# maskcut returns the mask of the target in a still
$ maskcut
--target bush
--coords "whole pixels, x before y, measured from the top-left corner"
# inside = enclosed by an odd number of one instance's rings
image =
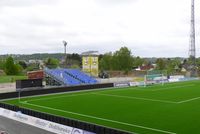
[[[21,73],[23,69],[22,68],[19,64],[15,64],[13,58],[11,57],[9,57],[6,59],[5,66],[4,70],[7,75],[16,75],[20,74],[20,71]]]

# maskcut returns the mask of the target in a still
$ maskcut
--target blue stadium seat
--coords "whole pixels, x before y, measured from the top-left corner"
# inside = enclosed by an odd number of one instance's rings
[[[84,73],[77,69],[46,69],[45,72],[47,73],[51,76],[56,80],[60,82],[65,85],[69,85],[71,86],[75,85],[88,84],[96,84],[97,82],[97,80],[90,76]]]

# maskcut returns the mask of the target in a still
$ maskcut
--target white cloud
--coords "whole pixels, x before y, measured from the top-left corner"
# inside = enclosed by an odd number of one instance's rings
[[[127,46],[132,50],[134,55],[144,56],[142,57],[151,56],[183,56],[187,58],[188,54],[187,50],[189,46],[190,16],[190,1],[186,0],[150,0],[85,0],[42,0],[38,2],[38,0],[1,0],[0,3],[1,7],[0,12],[0,53],[27,53],[50,52],[63,52],[62,40],[69,41],[68,52],[81,52],[89,50],[97,50],[103,53],[106,52],[118,49],[122,46]],[[199,40],[200,30],[198,15],[196,11],[197,24],[196,23],[197,33],[197,55],[200,56]],[[200,7],[200,2],[196,0],[196,10]]]

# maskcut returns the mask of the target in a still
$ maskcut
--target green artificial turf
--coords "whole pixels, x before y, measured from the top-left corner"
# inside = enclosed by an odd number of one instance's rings
[[[167,84],[163,85],[157,85],[145,87],[139,87],[117,88],[108,89],[92,91],[85,91],[73,93],[66,93],[54,95],[39,96],[35,97],[22,98],[19,103],[17,99],[3,101],[6,103],[17,105],[39,111],[75,119],[122,130],[140,134],[196,134],[200,133],[200,81],[192,81],[188,82],[184,82]]]

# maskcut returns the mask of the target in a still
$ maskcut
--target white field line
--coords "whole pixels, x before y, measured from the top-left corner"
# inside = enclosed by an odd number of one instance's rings
[[[124,96],[114,95],[107,94],[97,93],[86,92],[88,93],[74,94],[71,95],[67,94],[59,96],[44,98],[35,99],[31,99],[24,102],[31,102],[45,100],[49,100],[53,99],[62,98],[74,97],[78,96],[91,94],[102,95],[107,96],[118,97],[122,98],[135,99],[150,101],[154,101],[168,103],[172,103],[176,104],[178,102],[163,100],[151,99],[147,98],[135,97]]]
[[[160,102],[165,103],[178,104],[177,102],[164,100],[151,99],[147,98],[135,97],[124,96],[116,95],[107,94],[97,93],[92,93],[90,94],[99,95],[113,97],[115,97],[129,99],[134,99],[148,101]]]
[[[66,98],[78,96],[91,94],[89,93],[82,93],[80,94],[73,94],[71,95],[67,94],[60,96],[50,97],[46,98],[32,99],[25,101],[26,102],[31,102],[44,100],[48,100],[60,98],[65,98],[66,96]]]
[[[109,128],[121,131],[129,133],[133,133],[133,132],[126,130],[124,130],[112,127],[107,126],[100,124],[93,123],[91,124],[98,125],[99,125],[103,127]],[[35,104],[27,103],[26,101],[22,101],[18,103],[30,105],[34,105]],[[78,121],[83,121],[83,120],[73,118],[67,117],[68,119],[70,119]],[[42,111],[36,110],[34,108],[34,112],[35,111],[41,112]],[[90,123],[92,122],[87,121],[84,121],[86,123]],[[63,116],[59,115],[61,117],[62,117],[66,118],[66,117],[67,116]],[[42,112],[44,113],[49,114],[51,113],[46,112]],[[56,114],[50,114],[52,115],[58,116]],[[135,132],[134,132],[134,134],[140,134]],[[36,106],[38,106],[37,104]]]
[[[58,109],[56,109],[49,107],[38,105],[28,103],[22,102],[20,102],[24,104],[33,106],[47,109],[61,112],[66,113],[67,113],[80,116],[84,117],[91,118],[104,121],[110,122],[123,125],[128,126],[140,128],[153,131],[158,132],[164,133],[167,134],[176,134],[176,133],[168,131],[157,129],[143,126],[139,125],[131,124],[123,122],[113,120],[107,119],[102,118],[89,115],[82,114],[74,112],[64,110]]]
[[[153,88],[153,86],[148,86],[146,87],[124,87],[126,88],[118,87],[114,87],[113,89],[105,90],[101,90],[96,92],[109,92],[120,91],[133,90],[134,90],[138,91],[136,90],[141,91],[153,91],[149,89],[150,90],[145,90],[148,88]]]
[[[152,90],[150,91],[155,91],[164,90],[177,88],[190,87],[195,86],[195,84],[191,84],[189,85],[180,86],[168,87],[169,88],[165,87],[167,88],[161,88]]]
[[[111,90],[119,87],[106,87],[108,88],[103,88],[91,89],[93,90],[89,89],[83,90],[71,91],[67,91],[56,93],[45,94],[39,95],[24,96],[20,97],[23,98],[36,98],[40,96],[51,96],[63,94],[69,94],[74,93],[72,94],[76,93],[89,92],[99,91],[106,90]],[[3,100],[11,100],[16,99],[19,97],[14,97],[16,98],[2,99]]]
[[[195,100],[200,99],[200,97],[198,97],[190,99],[177,102],[164,100],[151,99],[147,98],[135,97],[124,96],[114,95],[104,94],[97,92],[99,93],[90,93],[93,91],[89,92],[84,93],[84,92],[80,94],[74,94],[70,95],[67,93],[61,96],[51,97],[45,98],[35,99],[31,99],[27,101],[24,102],[31,102],[43,100],[49,100],[59,98],[63,98],[74,97],[83,95],[94,94],[99,95],[110,96],[123,98],[136,99],[150,101],[154,101],[168,103],[179,104],[192,101]],[[153,91],[162,90],[166,89],[170,89],[182,87],[187,87],[194,86],[194,84],[190,84],[192,85],[178,86],[166,88],[163,88],[154,90],[150,90]],[[110,91],[114,91],[112,90],[107,90],[107,92]],[[140,90],[142,89],[137,89]]]
[[[126,88],[118,87],[113,87],[113,89],[104,90],[100,90],[96,92],[107,92],[105,93],[109,92],[120,91],[132,90],[135,90],[146,91],[143,89],[138,88],[140,87],[124,87]],[[146,88],[148,88],[147,86]]]
[[[190,99],[177,102],[179,104],[180,104],[192,101],[200,99],[200,97],[198,97]]]

